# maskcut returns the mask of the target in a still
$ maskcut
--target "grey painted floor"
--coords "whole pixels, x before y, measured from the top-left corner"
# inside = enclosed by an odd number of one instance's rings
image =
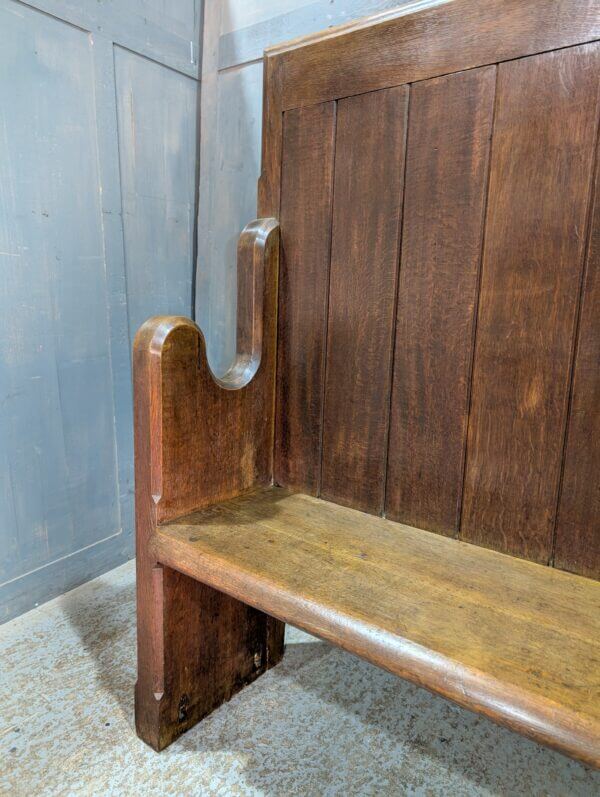
[[[135,677],[134,570],[129,563],[5,625],[0,627],[1,694],[0,717],[0,794],[5,795],[223,795],[453,795],[600,795],[600,775],[327,645],[290,628],[285,660],[159,755],[140,742],[134,734],[132,696]]]

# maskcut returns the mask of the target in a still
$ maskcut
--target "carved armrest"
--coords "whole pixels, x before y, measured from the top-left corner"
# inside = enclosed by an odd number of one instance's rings
[[[216,378],[208,364],[204,336],[194,321],[183,317],[163,316],[151,318],[140,328],[135,338],[133,355],[136,516],[139,543],[140,533],[145,537],[157,524],[204,506],[227,499],[257,485],[270,483],[272,476],[273,423],[275,352],[276,292],[280,228],[274,218],[253,221],[242,231],[238,245],[238,305],[237,358],[225,375]]]

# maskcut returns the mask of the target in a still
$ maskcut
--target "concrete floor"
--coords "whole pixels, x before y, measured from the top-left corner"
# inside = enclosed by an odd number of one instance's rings
[[[5,625],[0,627],[1,694],[0,717],[0,794],[5,795],[114,795],[123,796],[230,795],[307,796],[316,795],[521,795],[600,795],[600,772],[594,772],[423,691],[322,642],[289,628],[285,660],[159,755],[138,740],[133,729],[133,689],[135,671],[134,566],[131,562]]]

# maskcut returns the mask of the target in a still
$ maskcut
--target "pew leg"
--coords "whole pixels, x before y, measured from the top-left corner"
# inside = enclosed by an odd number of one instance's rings
[[[138,561],[138,677],[135,693],[136,730],[141,739],[160,752],[180,735],[280,660],[283,653],[283,624],[255,609],[165,566]]]

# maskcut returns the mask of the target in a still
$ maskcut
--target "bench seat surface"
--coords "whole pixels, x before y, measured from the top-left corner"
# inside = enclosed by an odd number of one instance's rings
[[[274,616],[312,632],[413,681],[530,736],[596,765],[600,759],[600,583],[548,568],[280,488],[269,488],[237,498],[159,527],[155,541],[159,560]]]

